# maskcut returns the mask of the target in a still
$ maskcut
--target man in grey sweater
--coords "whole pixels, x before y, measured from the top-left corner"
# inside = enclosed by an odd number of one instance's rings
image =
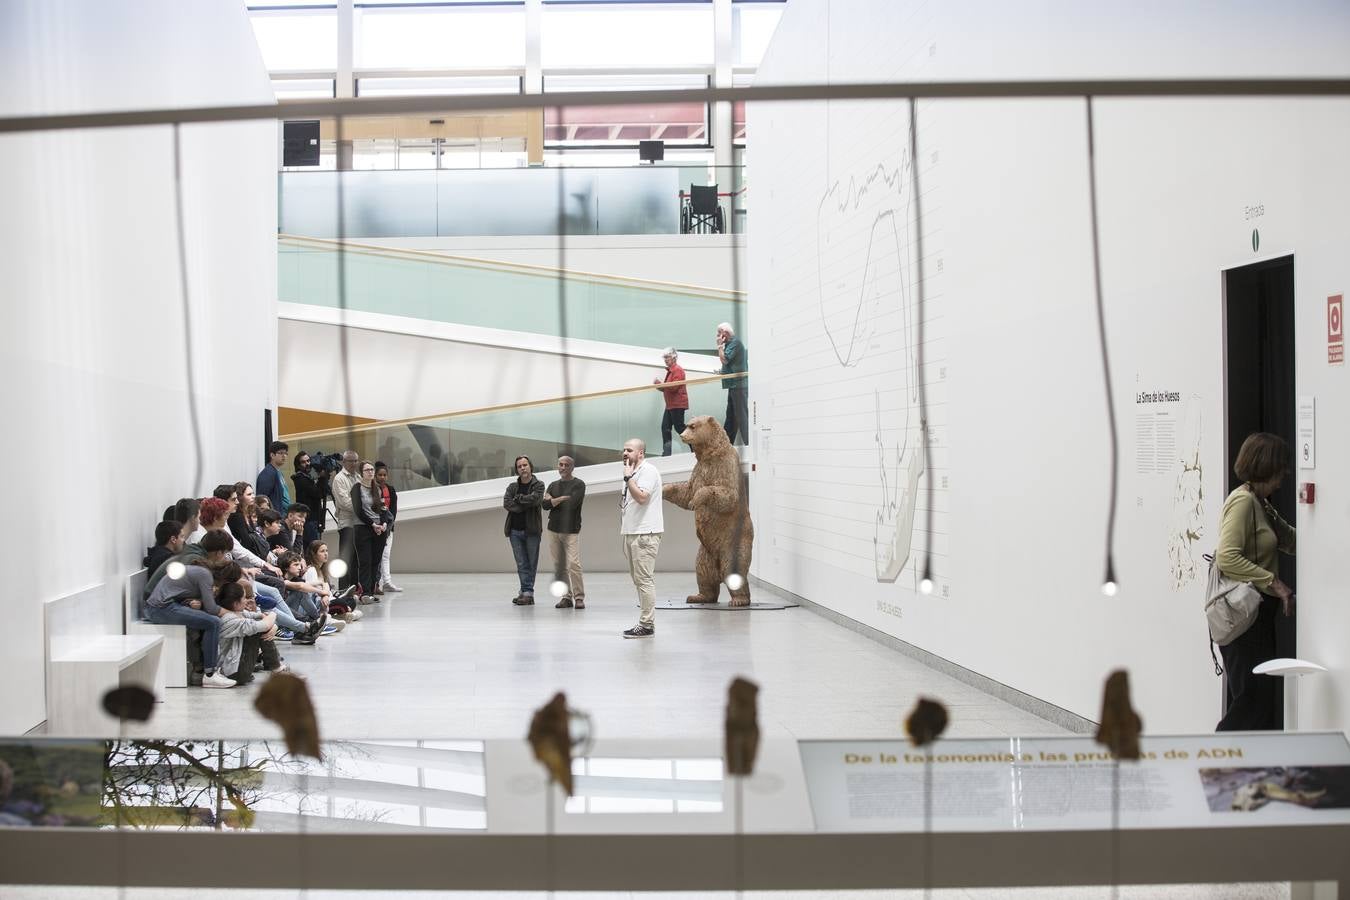
[[[182,565],[182,573],[175,577],[176,571],[165,573],[146,600],[146,618],[154,624],[179,625],[202,632],[203,687],[218,688],[234,688],[235,682],[217,671],[220,630],[219,608],[215,602],[214,579],[211,571],[202,565]]]

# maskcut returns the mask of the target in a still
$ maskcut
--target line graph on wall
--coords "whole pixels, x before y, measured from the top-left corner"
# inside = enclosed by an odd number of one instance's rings
[[[850,176],[847,182],[834,181],[821,197],[816,216],[817,286],[822,326],[840,367],[856,368],[870,350],[886,346],[870,342],[888,306],[898,305],[902,330],[897,348],[901,358],[899,391],[904,401],[892,428],[898,432],[897,443],[889,447],[885,438],[888,424],[882,414],[880,391],[874,389],[877,466],[880,503],[876,510],[873,546],[876,580],[887,583],[896,582],[910,556],[918,483],[925,467],[921,431],[913,426],[918,417],[918,380],[912,320],[915,310],[907,255],[913,211],[911,160],[906,150],[897,168],[879,163],[861,179]],[[838,228],[835,219],[866,218],[872,215],[861,266],[847,253],[834,252],[850,239],[849,228]]]
[[[925,229],[927,280],[925,372],[917,367],[917,273],[907,111],[899,104],[876,105],[834,104],[827,126],[840,148],[808,162],[802,149],[777,162],[789,171],[824,167],[824,178],[814,200],[798,192],[775,208],[771,273],[776,319],[771,338],[773,358],[793,360],[792,368],[776,372],[768,391],[773,433],[774,547],[793,556],[829,565],[874,582],[918,585],[913,558],[929,537],[914,525],[921,508],[923,476],[934,474],[940,450],[925,458],[919,403],[919,378],[927,378],[930,407],[929,438],[941,447],[945,367],[940,329],[943,316],[934,263],[940,256],[936,210],[931,182],[936,154],[925,159]]]

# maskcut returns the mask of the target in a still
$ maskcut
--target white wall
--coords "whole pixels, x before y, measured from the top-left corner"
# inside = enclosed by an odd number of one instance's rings
[[[563,343],[555,336],[506,331],[355,311],[346,312],[348,350],[347,367],[351,389],[351,410],[355,416],[381,420],[417,417],[638,386],[665,375],[660,350],[573,339]],[[347,407],[339,342],[341,310],[300,304],[282,304],[279,337],[279,405],[322,412],[342,413]],[[685,353],[680,358],[689,378],[718,371],[717,358]],[[566,352],[570,390],[563,390],[563,348]],[[656,420],[662,415],[659,395],[652,391]]]
[[[1122,592],[1111,602],[1100,595],[1108,482],[1107,429],[1093,305],[1083,101],[920,103],[920,143],[929,324],[926,367],[933,444],[926,475],[935,479],[935,595],[917,595],[914,559],[925,544],[921,494],[910,562],[894,585],[878,581],[872,542],[905,492],[888,493],[908,469],[894,452],[915,411],[899,377],[910,372],[904,294],[857,272],[877,195],[816,231],[829,185],[883,164],[888,172],[905,170],[908,115],[903,103],[751,106],[750,129],[756,140],[757,221],[783,224],[750,244],[751,320],[758,362],[751,396],[759,415],[756,574],[888,633],[1082,716],[1097,718],[1102,677],[1116,665],[1130,668],[1138,706],[1150,731],[1209,731],[1217,720],[1218,688],[1204,645],[1202,569],[1174,571],[1169,549],[1179,529],[1201,527],[1194,557],[1212,547],[1230,460],[1223,459],[1222,269],[1290,253],[1295,255],[1298,387],[1318,401],[1318,507],[1299,509],[1300,653],[1334,669],[1304,688],[1301,725],[1344,728],[1350,721],[1350,617],[1336,555],[1350,522],[1350,473],[1346,467],[1350,375],[1325,363],[1325,297],[1350,288],[1344,204],[1350,188],[1341,150],[1350,138],[1350,102],[1284,100],[1114,100],[1096,105],[1103,282],[1121,448],[1120,512],[1114,546]],[[981,3],[947,7],[870,0],[855,5],[789,4],[756,82],[905,79],[1333,75],[1349,73],[1350,8],[1330,2],[1176,7],[1158,2],[1122,7]],[[1203,510],[1193,523],[1184,517],[1180,455],[1164,474],[1135,474],[1135,392],[1180,390],[1188,440],[1203,461]],[[869,352],[845,367],[830,347],[827,332]],[[865,314],[857,330],[837,323],[861,295]],[[909,193],[887,187],[890,207],[908,213]],[[899,257],[913,288],[913,244]],[[1251,251],[1252,225],[1261,228],[1261,253]],[[1244,208],[1260,204],[1266,214],[1249,222]]]
[[[195,374],[204,456],[203,486],[253,475],[261,463],[261,415],[275,400],[275,123],[186,126],[182,131],[184,206],[194,340],[186,347],[175,230],[171,129],[163,127],[0,136],[0,293],[4,298],[9,345],[0,362],[4,385],[0,415],[11,438],[11,486],[1,542],[14,577],[0,596],[0,657],[10,689],[0,696],[0,734],[21,733],[44,720],[42,602],[105,581],[113,605],[121,578],[136,568],[165,505],[193,492],[194,459],[185,385],[189,358]],[[242,6],[229,0],[187,4],[156,0],[131,5],[71,0],[21,0],[0,5],[0,113],[11,115],[271,101],[270,85]]]

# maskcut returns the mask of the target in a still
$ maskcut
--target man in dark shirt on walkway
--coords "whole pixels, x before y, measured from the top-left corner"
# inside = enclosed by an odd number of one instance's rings
[[[543,505],[548,511],[548,526],[550,551],[554,561],[555,580],[567,585],[566,591],[555,607],[585,609],[584,587],[580,556],[579,534],[581,527],[581,515],[586,486],[584,481],[573,476],[574,460],[568,456],[561,456],[558,461],[559,479],[550,484],[545,491]]]
[[[722,387],[727,390],[728,400],[724,428],[732,445],[749,444],[748,379],[744,377],[722,379]],[[716,340],[722,375],[744,375],[748,370],[747,352],[744,343],[736,337],[731,323],[722,322],[717,328]]]

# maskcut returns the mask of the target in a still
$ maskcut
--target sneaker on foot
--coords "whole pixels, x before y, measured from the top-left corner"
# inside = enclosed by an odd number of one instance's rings
[[[334,596],[334,599],[341,601],[341,600],[345,600],[357,591],[357,585],[352,585],[342,590]]]
[[[585,602],[584,598],[579,597],[575,599],[574,604],[575,609],[580,610],[585,608]]]
[[[654,636],[654,626],[650,626],[639,624],[622,632],[624,638],[628,639],[647,638]]]
[[[555,609],[564,609],[573,607],[573,601],[571,597],[562,597],[555,605]]]
[[[345,622],[339,619],[335,620],[330,620],[324,627],[320,633],[324,635],[338,633],[342,631],[345,627]]]
[[[278,641],[291,642],[295,637],[295,633],[290,630],[279,629],[274,639]]]
[[[218,671],[203,677],[202,684],[203,688],[215,688],[224,689],[233,688],[237,686],[235,681],[222,673]]]
[[[383,586],[386,591],[395,592],[402,592],[403,589],[390,581],[386,581]]]

